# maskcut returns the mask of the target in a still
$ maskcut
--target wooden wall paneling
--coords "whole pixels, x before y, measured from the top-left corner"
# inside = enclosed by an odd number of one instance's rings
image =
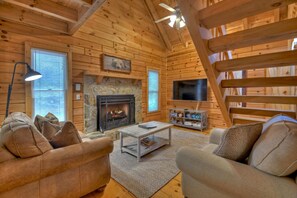
[[[29,10],[25,10],[13,5],[2,2],[0,2],[0,16],[3,20],[4,19],[18,23],[25,24],[30,26],[34,26],[39,28],[49,30],[49,31],[66,33],[69,31],[67,30],[68,26],[67,23],[62,21],[57,20],[37,14]],[[46,26],[43,24],[47,24]]]
[[[212,64],[219,58],[217,53],[213,53],[209,51],[209,47],[205,41],[214,37],[211,32],[205,28],[201,26],[199,22],[199,18],[197,18],[197,13],[199,9],[195,4],[196,3],[189,0],[185,1],[177,0],[179,6],[187,22],[187,26],[191,35],[194,44],[201,60],[204,69],[207,75],[209,83],[212,88],[217,100],[218,104],[219,104],[225,121],[228,126],[231,126],[231,120],[229,116],[228,110],[225,104],[224,98],[224,94],[219,86],[220,75],[213,69]]]
[[[42,14],[47,15],[69,22],[73,23],[77,22],[77,12],[76,10],[51,1],[45,0],[37,0],[39,1],[33,0],[2,0],[5,2],[30,10],[38,12]]]

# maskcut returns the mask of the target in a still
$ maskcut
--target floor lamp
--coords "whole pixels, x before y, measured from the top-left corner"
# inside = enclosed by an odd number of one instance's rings
[[[9,113],[10,95],[11,97],[12,88],[14,80],[15,73],[16,69],[16,66],[20,64],[27,66],[27,72],[24,77],[24,80],[27,81],[33,81],[42,77],[42,75],[38,72],[33,70],[28,63],[24,62],[16,62],[14,66],[14,68],[11,83],[9,84],[7,98],[6,112],[6,116],[4,117],[7,117]]]

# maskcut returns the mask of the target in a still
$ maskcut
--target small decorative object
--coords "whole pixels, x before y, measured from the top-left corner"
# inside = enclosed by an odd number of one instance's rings
[[[195,114],[192,114],[191,116],[194,120],[196,118]]]
[[[128,73],[132,72],[131,71],[131,61],[129,60],[124,59],[116,57],[103,54],[103,68],[104,70],[113,71]]]
[[[184,114],[180,113],[179,112],[178,117],[182,118],[180,117],[183,117],[183,115]]]

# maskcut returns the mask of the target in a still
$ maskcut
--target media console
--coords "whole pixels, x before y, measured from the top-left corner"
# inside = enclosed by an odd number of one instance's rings
[[[169,119],[170,123],[175,124],[173,125],[189,128],[204,131],[202,130],[207,129],[208,125],[207,116],[207,111],[205,110],[191,110],[185,109],[171,108],[173,109],[169,109]]]

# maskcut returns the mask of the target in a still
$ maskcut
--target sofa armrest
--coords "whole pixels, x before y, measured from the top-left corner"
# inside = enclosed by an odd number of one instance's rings
[[[243,164],[217,156],[213,154],[210,154],[194,148],[188,147],[183,147],[178,151],[176,161],[178,168],[185,174],[213,189],[231,196],[238,197],[295,197],[297,193],[297,187],[295,182],[292,178],[286,177],[279,177],[267,174],[245,164]],[[245,194],[246,196],[241,196]]]
[[[109,138],[100,138],[94,140],[81,143],[61,148],[51,150],[47,152],[42,155],[30,158],[22,159],[14,159],[10,160],[0,163],[0,192],[7,191],[16,187],[24,185],[41,179],[45,177],[53,175],[64,171],[69,169],[74,168],[87,163],[91,161],[102,157],[107,156],[112,152],[113,148],[113,141]]]
[[[210,133],[210,136],[209,143],[219,145],[219,144],[224,133],[225,129],[219,128],[213,128]]]

